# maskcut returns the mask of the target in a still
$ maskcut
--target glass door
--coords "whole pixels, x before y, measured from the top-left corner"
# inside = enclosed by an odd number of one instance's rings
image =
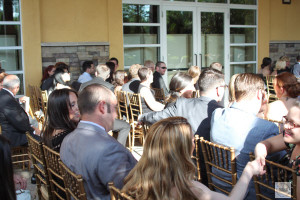
[[[229,46],[229,41],[225,38],[229,38],[229,26],[229,18],[225,18],[228,16],[226,9],[218,8],[209,8],[197,7],[193,8],[189,7],[184,8],[172,6],[168,7],[162,7],[162,13],[164,26],[162,37],[162,60],[166,63],[168,68],[166,81],[170,81],[171,77],[178,71],[187,71],[190,66],[195,65],[199,66],[202,70],[210,66],[211,63],[218,62],[223,66],[229,66],[229,49],[224,48]],[[228,67],[222,70],[226,74],[230,74],[230,69]]]
[[[165,48],[162,54],[163,60],[166,62],[168,70],[167,71],[167,82],[169,83],[172,76],[179,71],[186,71],[190,66],[195,65],[196,61],[196,39],[196,35],[195,33],[196,29],[196,25],[195,21],[196,17],[196,8],[169,7],[165,7],[163,10],[163,16],[165,24],[164,29],[163,39]]]
[[[201,47],[200,56],[202,70],[210,66],[213,62],[217,62],[224,66],[225,59],[224,54],[225,53],[224,48],[225,35],[224,24],[224,12],[213,12],[201,11],[203,12],[199,12],[200,18],[200,31],[199,31],[201,35],[201,43],[200,45]]]

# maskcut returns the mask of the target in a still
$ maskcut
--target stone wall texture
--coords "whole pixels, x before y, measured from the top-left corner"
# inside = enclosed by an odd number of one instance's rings
[[[299,54],[300,56],[300,41],[296,41],[292,43],[290,42],[285,43],[281,42],[280,43],[272,42],[270,43],[269,50],[270,58],[271,58],[273,62],[279,60],[280,57],[284,55],[288,56],[290,59],[290,65],[294,65],[296,62],[296,58]],[[261,62],[260,60],[259,62]]]
[[[78,78],[82,72],[81,67],[83,62],[88,60],[94,62],[95,66],[107,62],[109,58],[109,45],[80,45],[76,46],[42,46],[42,62],[43,72],[46,67],[50,65],[54,65],[58,62],[63,62],[70,66],[71,78],[71,82],[78,79]]]

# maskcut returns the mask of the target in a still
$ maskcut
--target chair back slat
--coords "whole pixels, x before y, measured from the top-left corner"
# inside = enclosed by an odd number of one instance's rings
[[[87,199],[86,194],[84,187],[83,180],[81,175],[78,175],[73,172],[60,160],[59,163],[61,171],[61,172],[64,182],[67,198],[69,200],[71,199],[71,197],[75,199],[76,200],[85,200]]]
[[[268,98],[268,102],[270,103],[274,101],[278,100],[278,99],[275,92],[274,85],[274,80],[276,76],[272,75],[268,75],[270,76],[266,76],[267,90]]]
[[[28,147],[24,146],[17,146],[19,147],[15,147],[11,148],[11,153],[12,163],[15,168],[20,168],[24,170],[26,170],[24,169],[30,170],[30,160],[28,152]]]
[[[195,156],[192,156],[192,159],[194,159],[196,164],[197,171],[196,178],[197,181],[201,182],[201,174],[200,159],[200,139],[199,135],[195,135]]]
[[[158,88],[152,88],[154,92],[154,94],[155,100],[159,102],[164,104],[166,103],[165,100],[165,96],[164,91],[161,87],[160,89]]]
[[[109,187],[111,198],[111,200],[134,200],[133,198],[126,194],[122,192],[117,188],[114,186],[113,182],[109,182]]]
[[[271,199],[268,195],[263,192],[267,189],[275,193],[275,192],[279,193],[287,198],[291,198],[294,200],[298,199],[297,198],[297,179],[296,170],[287,166],[282,165],[278,163],[276,163],[266,159],[265,161],[265,165],[264,170],[266,171],[264,175],[258,175],[253,176],[256,194],[257,199]],[[290,193],[279,188],[276,188],[276,184],[280,184],[284,182],[287,183],[291,183]],[[255,160],[255,157],[253,153],[250,153],[250,159],[251,161]],[[274,194],[270,194],[273,196],[274,198]]]
[[[126,91],[117,91],[118,110],[118,118],[121,120],[125,119],[123,118],[125,117],[127,122],[129,122],[129,115],[127,99],[127,95]]]
[[[198,90],[194,91],[193,90],[192,98],[199,98],[200,96],[200,91]]]
[[[61,174],[60,165],[59,167],[60,154],[52,149],[45,145],[43,145],[43,147],[48,173],[51,190],[53,197],[55,197],[55,199],[65,199],[66,197],[66,193],[63,181],[63,178]]]
[[[47,199],[52,199],[52,197],[49,179],[46,163],[45,157],[42,145],[42,142],[38,141],[32,137],[29,133],[26,133],[29,148],[31,155],[31,159],[33,163],[34,169],[34,173],[36,178],[37,188],[37,192],[40,198]]]
[[[212,181],[212,177],[213,177],[232,186],[232,187],[236,184],[237,178],[236,165],[236,161],[235,157],[234,148],[231,148],[216,144],[212,142],[210,142],[206,140],[205,141],[203,137],[200,137],[200,142],[202,151],[204,158],[207,174],[208,181],[208,185],[211,190],[213,190],[217,189],[227,194],[229,194],[229,192],[219,187],[215,184]],[[231,180],[230,181],[225,179],[224,178],[217,175],[212,172],[212,168],[215,168],[224,172],[230,175],[231,176]]]
[[[144,114],[143,113],[140,94],[129,93],[128,91],[127,95],[129,100],[130,116],[130,120],[129,120],[131,127],[131,145],[130,150],[132,151],[135,145],[135,138],[139,138],[141,141],[143,145],[144,142],[144,137],[146,128],[141,125],[138,124],[138,118],[140,114]]]

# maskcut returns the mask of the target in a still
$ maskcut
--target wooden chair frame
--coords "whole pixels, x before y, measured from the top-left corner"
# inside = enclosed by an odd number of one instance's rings
[[[152,88],[154,92],[154,94],[155,100],[159,102],[164,104],[166,103],[165,100],[165,96],[164,91],[161,87],[160,89],[158,88]]]
[[[75,199],[76,200],[85,200],[87,199],[85,190],[83,180],[81,175],[78,175],[73,172],[60,160],[59,163],[61,171],[61,172],[64,182],[66,192],[67,200],[71,200],[71,197]]]
[[[199,98],[200,96],[200,91],[198,90],[194,91],[193,90],[193,94],[192,97],[195,98]]]
[[[134,200],[133,198],[126,194],[122,192],[117,188],[114,186],[113,182],[110,182],[108,183],[111,197],[111,200]]]
[[[131,134],[132,139],[131,146],[131,151],[133,150],[135,143],[135,138],[139,138],[143,141],[141,142],[144,143],[144,130],[142,126],[138,124],[138,119],[139,115],[143,113],[142,110],[141,99],[140,94],[127,93],[129,100],[130,112],[130,116]]]
[[[31,159],[33,163],[35,176],[36,176],[37,186],[37,192],[40,200],[41,199],[52,199],[52,195],[51,192],[49,179],[47,171],[47,169],[44,152],[43,150],[42,143],[33,138],[29,133],[26,134],[27,138],[29,147],[31,154]],[[44,184],[46,191],[49,194],[44,194],[42,184]]]
[[[287,182],[291,181],[288,178],[288,174],[289,172],[292,176],[292,182],[291,184],[292,188],[291,193],[292,191],[292,196],[287,193],[280,191],[276,190],[278,192],[287,196],[288,196],[294,200],[298,199],[297,198],[297,178],[296,171],[293,169],[286,166],[281,165],[281,164],[270,161],[266,159],[265,162],[266,163],[265,168],[266,173],[264,175],[260,176],[253,176],[253,179],[255,187],[256,195],[256,199],[259,200],[264,199],[271,200],[270,198],[261,193],[261,188],[266,188],[275,192],[275,186],[275,182]],[[249,156],[251,161],[255,160],[255,155],[251,152]]]
[[[273,75],[268,75],[270,76],[266,76],[267,91],[268,99],[268,103],[270,103],[274,101],[278,100],[278,99],[275,92],[274,86],[274,82],[275,76]]]
[[[192,156],[192,160],[193,158],[196,162],[197,171],[197,175],[196,180],[200,182],[201,182],[201,174],[200,159],[200,151],[199,153],[200,148],[199,150],[200,144],[200,139],[199,135],[195,135],[195,156]]]
[[[23,170],[27,169],[29,172],[30,168],[30,160],[28,151],[29,151],[27,146],[17,146],[19,147],[15,147],[11,148],[12,162],[13,166],[19,168],[23,169]]]
[[[227,194],[231,193],[219,187],[212,182],[212,177],[214,177],[219,180],[224,182],[234,187],[237,181],[236,162],[235,156],[235,152],[233,147],[227,147],[210,142],[206,140],[205,141],[203,137],[200,137],[200,142],[205,162],[206,169],[207,171],[208,185],[211,190],[213,190],[217,189]],[[231,175],[231,181],[229,181],[212,173],[211,167],[213,167],[217,169],[227,173]]]
[[[58,199],[63,200],[66,198],[66,194],[65,188],[63,182],[63,178],[61,174],[60,165],[59,167],[60,154],[50,148],[45,145],[43,145],[43,149],[45,157],[48,173],[51,191],[54,200]]]
[[[120,120],[124,120],[123,116],[127,117],[126,118],[126,122],[129,122],[129,114],[127,100],[127,95],[126,91],[117,91],[118,110],[118,117]]]

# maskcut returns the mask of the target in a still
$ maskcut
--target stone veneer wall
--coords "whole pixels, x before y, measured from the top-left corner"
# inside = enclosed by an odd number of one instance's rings
[[[83,62],[87,60],[91,60],[94,62],[95,66],[99,64],[107,62],[109,58],[109,43],[99,42],[83,42],[77,43],[72,42],[68,43],[42,43],[41,47],[42,49],[42,65],[43,69],[50,65],[54,65],[58,62],[63,62],[70,66],[71,78],[71,82],[78,79],[81,73],[81,67]]]
[[[296,58],[299,54],[300,56],[300,41],[272,41],[270,42],[269,51],[269,55],[273,62],[278,60],[281,56],[285,55],[289,57],[290,59],[290,65],[294,65],[296,61]],[[257,61],[260,63],[263,61]]]

